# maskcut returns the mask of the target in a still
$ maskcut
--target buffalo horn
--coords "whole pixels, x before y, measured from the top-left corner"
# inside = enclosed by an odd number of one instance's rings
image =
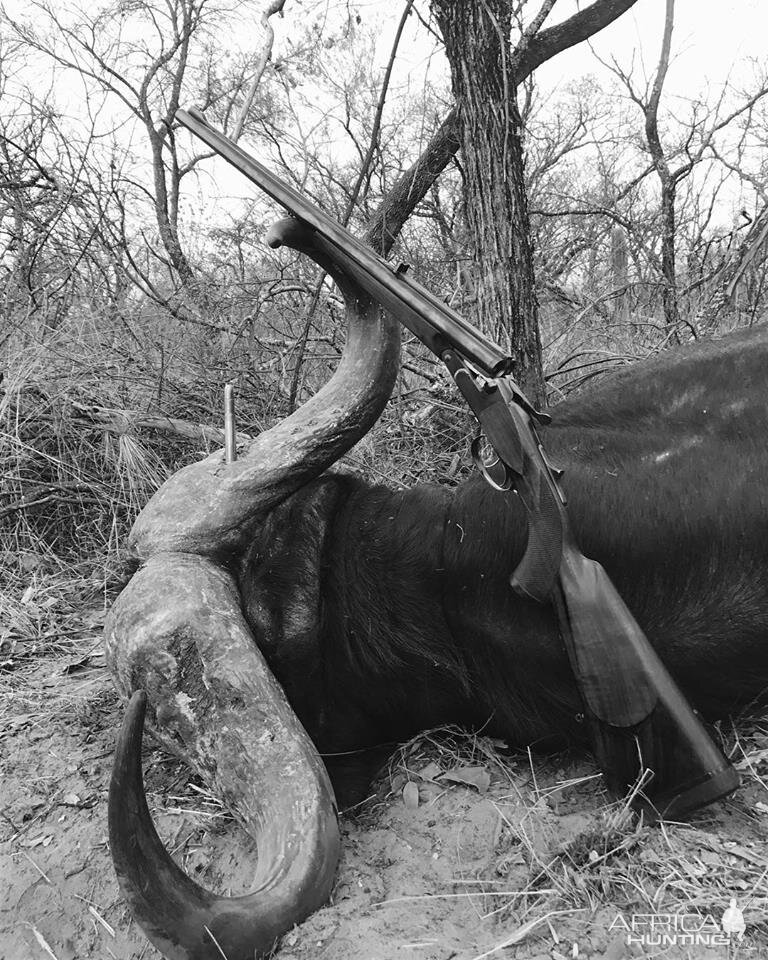
[[[269,951],[281,934],[324,904],[329,895],[337,859],[337,841],[333,835],[324,838],[329,842],[305,856],[305,862],[270,870],[265,885],[245,896],[231,898],[219,896],[194,883],[173,861],[156,832],[147,806],[141,768],[141,747],[146,701],[145,691],[135,691],[128,705],[117,744],[109,798],[109,833],[111,850],[121,891],[150,941],[170,960],[251,960]]]
[[[111,850],[122,892],[148,936],[170,960],[222,960],[221,949],[229,960],[258,956],[269,949],[276,938],[323,904],[329,895],[340,849],[334,795],[323,764],[263,658],[242,615],[236,584],[227,570],[202,557],[165,555],[149,559],[118,598],[105,623],[107,653],[122,652],[116,679],[124,693],[133,692],[118,744],[108,804]],[[258,858],[250,895],[238,898],[218,897],[195,884],[170,859],[152,825],[145,802],[140,763],[144,708],[149,700],[156,737],[194,768],[255,840]]]

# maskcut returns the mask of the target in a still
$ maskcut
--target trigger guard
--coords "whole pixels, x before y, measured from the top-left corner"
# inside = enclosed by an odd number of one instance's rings
[[[473,460],[487,483],[494,489],[500,492],[506,492],[512,489],[513,485],[512,478],[508,469],[495,452],[493,451],[495,459],[489,463],[483,458],[482,451],[483,436],[478,434],[471,442],[470,449]]]

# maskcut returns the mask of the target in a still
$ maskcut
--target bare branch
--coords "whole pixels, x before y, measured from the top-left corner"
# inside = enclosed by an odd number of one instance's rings
[[[366,241],[385,256],[389,252],[404,224],[459,149],[460,142],[456,109],[450,111],[417,160],[397,181],[371,219],[366,232]]]
[[[269,21],[270,17],[278,13],[282,14],[285,0],[270,0],[262,11],[260,22],[265,34],[265,39],[257,60],[252,78],[245,96],[241,111],[230,136],[235,142],[239,139],[248,114],[252,106],[258,86],[271,56],[274,42],[274,31]]]
[[[118,434],[134,433],[137,429],[154,430],[197,442],[220,446],[224,443],[224,429],[163,415],[153,415],[134,410],[110,408],[88,405],[75,401],[69,401],[80,417],[102,425],[105,429]],[[238,443],[246,443],[253,439],[249,434],[238,433],[236,438]]]
[[[518,71],[519,65],[528,49],[532,40],[536,35],[540,29],[544,21],[551,11],[555,4],[556,0],[544,0],[542,6],[537,14],[528,26],[523,32],[521,37],[515,49],[510,62],[510,71],[512,75],[516,75]]]
[[[367,232],[368,242],[377,249],[389,250],[405,222],[428,192],[432,184],[449,163],[460,147],[459,122],[457,112],[453,108],[447,115],[418,160],[406,171],[392,188],[386,200],[374,216]],[[531,40],[525,53],[520,59],[515,74],[515,81],[519,84],[544,62],[562,51],[587,39],[607,26],[633,6],[636,0],[597,0],[591,6],[574,15],[563,23],[543,31]]]
[[[658,129],[658,109],[662,91],[669,65],[671,45],[671,39],[674,20],[674,0],[666,0],[665,23],[661,50],[657,70],[653,84],[650,98],[644,110],[646,136],[650,153],[659,176],[664,184],[670,180],[670,172],[660,140]]]
[[[596,0],[589,7],[575,14],[565,21],[539,33],[529,42],[527,49],[520,59],[515,76],[516,83],[520,83],[539,66],[559,53],[587,39],[603,29],[632,7],[637,0]]]

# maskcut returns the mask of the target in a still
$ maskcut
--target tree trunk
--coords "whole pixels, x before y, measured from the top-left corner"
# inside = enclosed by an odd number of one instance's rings
[[[616,292],[613,301],[612,313],[614,321],[625,324],[629,319],[628,266],[628,251],[626,234],[623,227],[615,224],[611,232],[611,286]]]
[[[672,333],[677,330],[680,320],[677,290],[676,265],[676,216],[675,212],[676,184],[673,178],[662,178],[661,210],[662,229],[661,244],[661,262],[663,282],[662,300],[665,325],[668,332]]]
[[[169,197],[166,179],[166,167],[163,155],[164,136],[148,123],[147,128],[151,145],[154,188],[154,205],[160,238],[170,263],[177,273],[183,285],[189,289],[194,283],[195,275],[183,249],[178,235],[177,224],[169,203]]]
[[[465,3],[460,0],[433,0],[432,6],[445,43],[451,71],[453,91],[460,119],[466,207],[477,288],[475,320],[484,332],[508,349],[516,360],[515,376],[534,404],[542,404],[545,397],[533,270],[532,246],[524,174],[520,116],[518,110],[510,44],[511,0],[487,0],[483,3]]]
[[[670,62],[671,40],[674,21],[674,0],[666,0],[664,31],[659,61],[649,100],[645,108],[645,128],[649,151],[661,186],[661,245],[662,301],[665,325],[668,332],[678,339],[677,328],[680,320],[677,295],[675,253],[676,231],[675,207],[677,176],[671,172],[661,141],[658,127],[658,114],[661,95]]]

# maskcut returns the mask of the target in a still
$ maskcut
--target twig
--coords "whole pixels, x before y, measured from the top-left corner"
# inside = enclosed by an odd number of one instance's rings
[[[548,922],[549,918],[571,913],[578,912],[577,908],[560,911],[551,911],[522,925],[508,937],[500,943],[486,951],[472,958],[472,960],[482,960],[505,948],[519,943],[526,938],[541,923]]]
[[[38,872],[45,882],[52,886],[54,886],[49,878],[36,862],[25,852],[27,851],[22,851],[23,855],[28,861]]]
[[[26,925],[30,927],[37,941],[40,946],[52,960],[59,960],[51,948],[42,934],[35,925],[25,920]]]
[[[255,69],[238,118],[231,136],[232,140],[236,142],[241,135],[248,113],[251,108],[257,89],[267,65],[270,59],[274,42],[274,31],[268,19],[276,13],[281,14],[286,0],[271,0],[261,14],[261,24],[266,34],[266,38],[258,58]]]
[[[90,496],[66,497],[52,492],[44,496],[31,500],[22,499],[0,509],[0,519],[12,513],[43,505],[48,502],[55,501],[63,503],[69,503],[101,505],[106,501],[97,497]]]

